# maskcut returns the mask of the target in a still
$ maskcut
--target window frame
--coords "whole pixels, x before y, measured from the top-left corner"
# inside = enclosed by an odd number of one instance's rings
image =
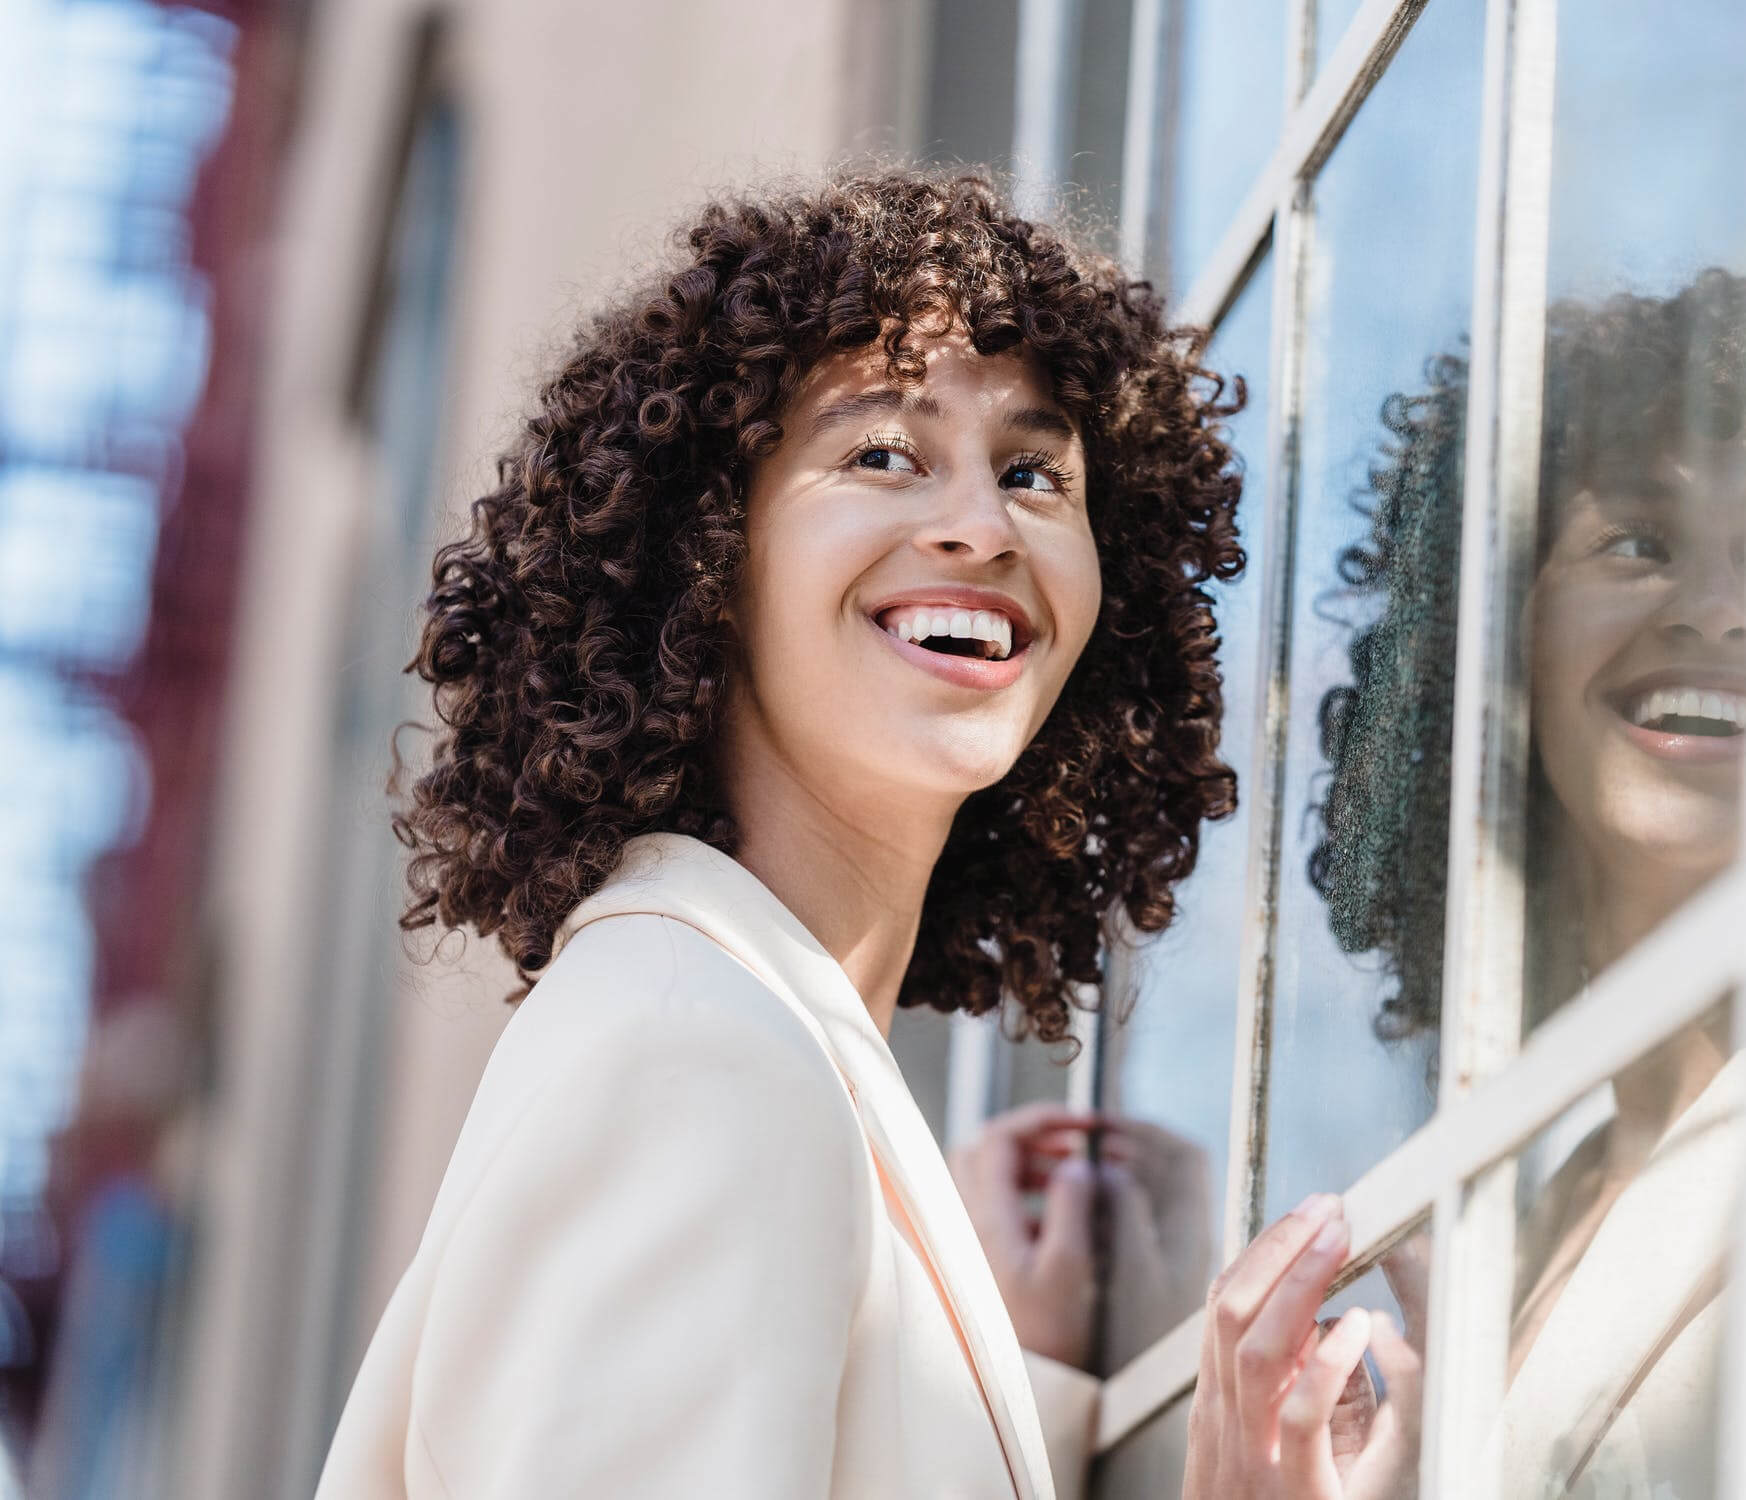
[[[1440,1091],[1434,1115],[1344,1192],[1353,1250],[1339,1283],[1348,1284],[1429,1214],[1434,1241],[1420,1476],[1423,1500],[1498,1494],[1499,1475],[1486,1472],[1486,1436],[1504,1392],[1511,1274],[1516,1226],[1514,1153],[1580,1098],[1734,992],[1736,1035],[1746,1035],[1746,855],[1523,1042],[1520,956],[1525,936],[1520,872],[1528,758],[1527,692],[1514,634],[1528,583],[1536,524],[1550,210],[1557,0],[1486,0],[1453,734]],[[1315,70],[1315,0],[1279,0],[1287,6],[1284,117],[1273,149],[1175,313],[1178,322],[1217,326],[1269,251],[1274,257],[1266,489],[1245,501],[1260,523],[1262,617],[1256,745],[1246,785],[1252,811],[1231,1107],[1224,1255],[1227,1264],[1261,1228],[1288,700],[1305,310],[1316,178],[1431,0],[1363,0],[1328,59]],[[1180,26],[1180,0],[1134,0],[1119,232],[1124,264],[1142,267],[1158,216],[1157,189],[1170,170],[1161,85]],[[1105,1453],[1193,1388],[1205,1313],[1197,1311],[1105,1381],[1094,1449]],[[1021,0],[1015,147],[1056,138],[1067,63],[1044,64],[1076,0]],[[959,1137],[998,1104],[989,1086],[992,1027],[955,1027],[950,1082]],[[1746,1297],[1729,1306],[1724,1402],[1746,1393]],[[1722,1475],[1746,1480],[1746,1439],[1722,1423]],[[1027,196],[1060,179],[1063,161],[1016,162]],[[1082,1096],[1102,1048],[1083,1053],[1068,1092]],[[1746,1276],[1746,1202],[1735,1260]],[[1638,1003],[1646,990],[1658,996],[1652,1015]]]

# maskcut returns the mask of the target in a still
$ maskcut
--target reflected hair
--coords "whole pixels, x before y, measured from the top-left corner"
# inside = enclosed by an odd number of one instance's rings
[[[1393,983],[1374,1020],[1378,1035],[1389,1040],[1434,1031],[1440,1018],[1450,795],[1450,756],[1468,368],[1464,357],[1448,353],[1429,362],[1423,391],[1389,396],[1380,413],[1388,434],[1359,501],[1369,534],[1338,555],[1339,590],[1361,614],[1347,649],[1351,681],[1329,690],[1319,705],[1318,726],[1328,773],[1317,814],[1321,835],[1309,858],[1309,880],[1326,902],[1331,930],[1344,951],[1380,953]],[[1588,488],[1641,486],[1659,457],[1692,437],[1730,441],[1746,426],[1746,279],[1712,267],[1671,298],[1619,294],[1598,303],[1564,299],[1548,310],[1541,440],[1537,569],[1551,546],[1564,502]],[[1574,989],[1581,940],[1572,903],[1560,899],[1557,804],[1535,755],[1530,761],[1526,834],[1529,950],[1524,981],[1531,1016],[1550,1010]]]
[[[986,173],[884,168],[836,175],[816,186],[713,200],[675,234],[671,262],[594,314],[548,381],[462,535],[437,551],[414,668],[433,685],[439,737],[393,826],[411,854],[403,929],[468,927],[499,942],[517,969],[519,1000],[552,958],[563,919],[614,873],[628,838],[658,829],[692,835],[732,855],[740,837],[710,756],[735,656],[725,613],[743,571],[747,469],[782,443],[784,411],[810,367],[840,352],[878,346],[894,383],[918,384],[926,367],[917,339],[953,320],[982,355],[1028,350],[1084,436],[1089,514],[1100,560],[1104,598],[1091,638],[1046,722],[1004,778],[964,801],[933,873],[899,1004],[983,1013],[1012,998],[1016,1033],[1063,1039],[1083,986],[1101,983],[1103,916],[1118,904],[1138,932],[1159,932],[1175,913],[1174,886],[1194,868],[1201,822],[1233,811],[1236,779],[1218,755],[1222,694],[1209,582],[1234,578],[1244,565],[1235,522],[1241,477],[1223,425],[1242,406],[1243,388],[1203,368],[1204,331],[1170,326],[1154,291],[1062,233],[1020,217]]]

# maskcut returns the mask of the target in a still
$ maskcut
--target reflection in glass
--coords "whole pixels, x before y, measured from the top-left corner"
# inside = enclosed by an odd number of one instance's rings
[[[1609,0],[1559,30],[1554,121],[1547,337],[1538,552],[1522,651],[1530,666],[1534,747],[1528,823],[1529,961],[1525,977],[1530,1022],[1546,1015],[1738,854],[1746,670],[1746,276],[1746,196],[1739,192],[1736,144],[1746,132],[1746,11],[1734,0],[1693,0],[1667,11]]]
[[[1195,1171],[1177,1176],[1193,1200],[1176,1191],[1159,1232],[1177,1249],[1172,1274],[1184,1284],[1186,1298],[1166,1297],[1160,1306],[1139,1256],[1124,1256],[1121,1241],[1114,1248],[1103,1347],[1105,1368],[1117,1369],[1199,1304],[1210,1274],[1225,1185],[1238,965],[1241,946],[1249,821],[1242,792],[1253,754],[1262,560],[1259,551],[1267,489],[1268,356],[1272,287],[1271,260],[1264,260],[1218,330],[1205,360],[1211,369],[1241,373],[1247,385],[1247,406],[1228,423],[1231,443],[1243,457],[1245,474],[1240,526],[1248,560],[1243,578],[1231,585],[1212,584],[1224,677],[1224,728],[1220,754],[1239,774],[1238,810],[1230,819],[1203,827],[1196,869],[1178,892],[1179,915],[1168,931],[1135,953],[1132,970],[1137,998],[1119,1038],[1120,1066],[1109,1104],[1164,1133],[1196,1157]],[[1197,1245],[1198,1262],[1186,1271],[1180,1264],[1181,1246]]]
[[[1525,613],[1533,746],[1528,815],[1529,952],[1525,975],[1529,1024],[1536,1022],[1642,937],[1739,853],[1742,749],[1746,741],[1746,279],[1712,268],[1670,297],[1614,296],[1599,304],[1562,301],[1548,315],[1538,559]]]
[[[1549,309],[1545,364],[1538,551],[1524,615],[1532,739],[1527,792],[1525,1014],[1531,1029],[1738,855],[1742,751],[1746,741],[1746,281],[1714,267],[1669,298],[1617,295],[1598,304],[1566,299]],[[1367,544],[1346,559],[1356,591],[1373,599],[1380,616],[1354,643],[1355,684],[1333,690],[1323,704],[1323,733],[1336,769],[1322,804],[1327,833],[1312,871],[1343,947],[1383,954],[1399,986],[1381,1002],[1380,1026],[1398,1035],[1437,1024],[1442,938],[1440,896],[1413,844],[1438,854],[1448,813],[1446,743],[1423,735],[1445,712],[1453,678],[1454,592],[1448,562],[1457,545],[1467,373],[1463,360],[1451,353],[1433,361],[1419,390],[1393,399],[1386,416],[1397,443]]]
[[[1428,355],[1459,347],[1470,316],[1483,9],[1477,0],[1450,0],[1427,9],[1319,178],[1306,340],[1299,509],[1292,605],[1288,744],[1284,783],[1264,1217],[1272,1220],[1310,1192],[1346,1187],[1421,1124],[1432,1108],[1445,868],[1460,445],[1448,450],[1454,469],[1428,473],[1419,465],[1413,435],[1421,425],[1441,433],[1459,416],[1454,370],[1434,362],[1429,394],[1410,400],[1399,393],[1424,389]]]
[[[1518,1230],[1507,1392],[1494,1434],[1506,1495],[1602,1497],[1616,1495],[1704,1500],[1717,1494],[1718,1395],[1729,1244],[1746,1153],[1740,1118],[1746,1103],[1746,1059],[1729,1053],[1725,1016],[1719,1011],[1626,1070],[1547,1128],[1521,1155],[1518,1174]]]

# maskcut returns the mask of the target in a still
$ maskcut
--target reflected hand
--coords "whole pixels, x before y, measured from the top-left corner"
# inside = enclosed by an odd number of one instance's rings
[[[1110,1207],[1110,1274],[1106,1352],[1113,1367],[1125,1362],[1192,1313],[1203,1299],[1212,1268],[1212,1233],[1208,1162],[1205,1151],[1194,1142],[1146,1121],[1110,1116],[1099,1146]]]
[[[1097,1297],[1092,1231],[1094,1171],[1084,1152],[1089,1131],[1101,1122],[1096,1114],[1044,1103],[1019,1107],[989,1119],[974,1139],[949,1153],[950,1167],[1023,1348],[1083,1369],[1090,1360]],[[1040,1217],[1029,1210],[1025,1195],[1040,1191],[1044,1195]]]
[[[1324,1331],[1316,1315],[1349,1249],[1349,1233],[1338,1198],[1313,1198],[1259,1235],[1212,1286],[1195,1398],[1190,1413],[1184,1500],[1405,1500],[1416,1488],[1419,1357],[1386,1316],[1352,1308]],[[1360,1361],[1369,1346],[1388,1385],[1388,1399],[1377,1407]]]

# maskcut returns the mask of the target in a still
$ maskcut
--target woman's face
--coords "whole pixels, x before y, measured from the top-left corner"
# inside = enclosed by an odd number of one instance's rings
[[[945,806],[1001,779],[1043,724],[1090,636],[1102,599],[1098,558],[1087,511],[1083,442],[1030,356],[979,356],[959,330],[921,344],[928,360],[925,381],[903,390],[890,384],[879,346],[829,357],[813,369],[783,416],[784,441],[750,475],[747,512],[748,558],[731,615],[744,650],[728,729],[737,756],[761,752],[833,805],[866,808],[868,798],[885,796],[894,815],[921,793]]]
[[[1639,869],[1645,863],[1707,874],[1725,865],[1738,847],[1746,697],[1746,442],[1698,444],[1678,458],[1664,456],[1645,483],[1620,492],[1581,492],[1565,505],[1553,545],[1529,597],[1534,736],[1548,779],[1586,855],[1617,871]]]

